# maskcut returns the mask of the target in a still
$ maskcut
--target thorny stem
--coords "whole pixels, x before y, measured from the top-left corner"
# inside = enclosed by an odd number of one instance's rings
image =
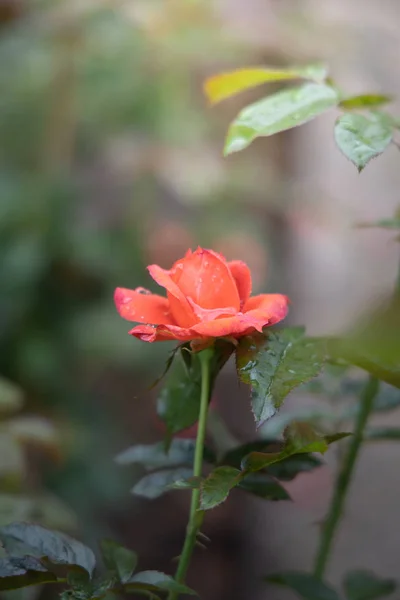
[[[199,356],[201,364],[201,394],[197,436],[196,443],[193,470],[193,477],[200,477],[202,472],[204,445],[206,430],[209,399],[210,387],[210,361],[213,351],[209,348],[199,352]],[[204,515],[204,510],[199,510],[200,500],[200,489],[196,488],[192,492],[189,520],[186,531],[186,536],[175,577],[175,580],[179,583],[184,583],[192,554],[195,546],[198,533],[203,521]],[[177,592],[171,591],[168,596],[168,600],[175,600],[178,596]]]
[[[343,510],[347,494],[363,439],[364,431],[370,414],[373,408],[373,404],[379,388],[379,381],[371,375],[361,395],[359,409],[356,421],[354,434],[350,442],[342,463],[341,469],[338,475],[333,495],[328,513],[324,522],[315,564],[314,573],[317,578],[321,579],[323,578],[332,547],[337,528],[343,514]]]

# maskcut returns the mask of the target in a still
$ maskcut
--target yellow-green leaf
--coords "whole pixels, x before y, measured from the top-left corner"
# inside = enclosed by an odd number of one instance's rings
[[[361,95],[353,96],[342,100],[339,105],[342,108],[351,110],[352,109],[356,109],[369,108],[379,106],[381,106],[390,102],[393,100],[390,96],[379,94],[363,94]]]
[[[300,79],[307,79],[319,82],[323,82],[327,75],[327,70],[325,66],[321,65],[310,65],[305,67],[283,69],[264,67],[255,67],[239,69],[218,74],[207,79],[204,85],[204,90],[207,97],[212,104],[215,104],[248,89],[255,87],[264,83]]]

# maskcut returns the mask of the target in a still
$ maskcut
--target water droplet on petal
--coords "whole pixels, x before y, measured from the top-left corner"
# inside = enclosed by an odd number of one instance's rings
[[[151,293],[150,291],[142,287],[140,287],[135,290],[135,291],[140,294],[146,295],[150,295]]]

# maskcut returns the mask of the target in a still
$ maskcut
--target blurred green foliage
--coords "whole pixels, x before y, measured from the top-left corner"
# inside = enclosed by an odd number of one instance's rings
[[[121,320],[114,309],[112,297],[115,286],[155,288],[144,270],[148,263],[166,261],[166,267],[190,245],[220,245],[240,257],[243,247],[254,257],[259,283],[265,279],[264,228],[257,203],[276,192],[260,192],[248,176],[258,166],[246,162],[233,173],[224,166],[212,139],[220,140],[223,130],[209,112],[201,95],[201,84],[208,60],[199,49],[205,38],[214,59],[232,59],[239,53],[233,42],[223,42],[209,4],[138,2],[132,9],[123,2],[34,2],[29,6],[9,0],[10,10],[0,14],[0,136],[3,142],[0,153],[0,374],[22,387],[26,396],[25,410],[56,418],[60,433],[62,461],[56,465],[45,465],[42,483],[68,503],[94,537],[99,527],[108,531],[100,510],[129,501],[126,482],[111,461],[123,438],[132,443],[141,430],[130,422],[124,398],[134,398],[161,373],[170,345],[143,345],[128,336],[129,324]],[[149,403],[135,404],[138,417],[149,412]],[[145,436],[162,433],[156,429]]]
[[[76,517],[70,509],[53,494],[45,491],[26,476],[34,466],[34,461],[26,459],[26,448],[40,448],[48,453],[57,455],[59,451],[58,431],[48,420],[39,417],[19,416],[17,412],[21,409],[23,402],[22,392],[14,385],[4,379],[0,379],[0,527],[14,521],[35,521],[47,526],[71,531],[76,529],[77,525]]]

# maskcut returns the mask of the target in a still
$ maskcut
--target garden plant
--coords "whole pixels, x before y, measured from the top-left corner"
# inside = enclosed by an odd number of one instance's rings
[[[13,590],[34,585],[54,585],[63,598],[87,600],[134,592],[155,599],[166,595],[169,600],[197,593],[186,584],[191,561],[195,549],[213,544],[202,530],[209,511],[223,503],[231,492],[252,494],[271,502],[290,498],[282,483],[320,466],[331,443],[341,447],[334,490],[321,532],[313,569],[309,572],[292,571],[269,574],[264,584],[286,586],[306,600],[371,600],[391,594],[400,583],[364,569],[347,572],[341,589],[333,589],[325,575],[362,444],[378,439],[397,440],[400,436],[398,427],[370,427],[369,418],[373,412],[393,409],[400,405],[400,280],[393,283],[393,294],[343,336],[309,337],[303,327],[285,327],[285,318],[290,310],[290,299],[275,289],[259,295],[252,295],[252,274],[240,257],[230,262],[213,249],[191,248],[167,270],[153,264],[148,267],[149,273],[162,290],[159,296],[144,289],[139,281],[131,281],[134,289],[116,288],[114,302],[121,317],[134,324],[128,333],[143,343],[177,342],[158,384],[157,414],[166,426],[166,436],[156,444],[135,445],[117,455],[115,468],[133,464],[141,465],[146,473],[133,487],[133,493],[151,499],[175,489],[191,497],[187,526],[175,572],[138,571],[136,552],[108,539],[100,541],[101,561],[96,560],[94,551],[75,538],[32,522],[12,522],[0,527],[0,591]],[[286,87],[244,108],[230,126],[224,146],[225,156],[245,149],[256,137],[273,135],[311,120],[328,110],[339,111],[333,133],[339,149],[361,173],[369,161],[395,145],[400,122],[386,108],[391,98],[374,92],[353,96],[343,93],[322,64],[289,69],[259,68],[242,69],[213,76],[204,83],[205,94],[211,103],[220,102],[250,88],[269,82],[282,82]],[[249,407],[254,417],[254,441],[238,441],[220,420],[218,428],[209,427],[216,415],[209,411],[215,380],[229,359],[235,361],[238,380],[249,388]],[[311,393],[329,395],[333,405],[338,398],[346,398],[339,411],[278,414],[288,394],[302,385]],[[400,217],[388,215],[387,220],[363,225],[385,228],[400,236]],[[195,425],[196,439],[181,434]]]

